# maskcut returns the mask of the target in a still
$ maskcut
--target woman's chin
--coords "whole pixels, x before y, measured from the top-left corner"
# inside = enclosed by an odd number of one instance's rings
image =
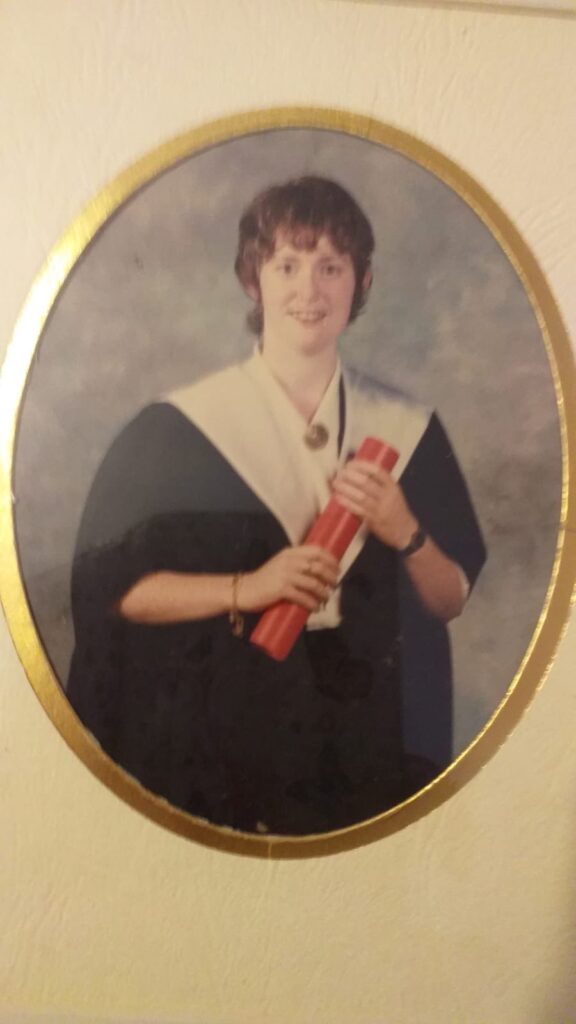
[[[317,354],[319,355],[329,351],[333,351],[337,348],[338,337],[326,331],[325,325],[316,323],[298,324],[297,329],[292,332],[292,344],[295,349],[311,355]]]
[[[288,329],[268,334],[264,331],[263,348],[264,352],[291,353],[295,355],[316,356],[320,357],[328,352],[335,352],[338,344],[338,337],[332,330],[328,330],[325,321],[309,323],[291,320]]]

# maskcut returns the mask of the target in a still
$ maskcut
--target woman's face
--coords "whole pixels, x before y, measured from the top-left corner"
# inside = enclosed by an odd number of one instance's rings
[[[277,239],[275,250],[271,258],[262,265],[259,282],[264,325],[263,347],[280,346],[308,354],[314,354],[335,348],[339,337],[348,323],[355,286],[355,270],[350,255],[337,250],[327,235],[322,235],[313,249],[296,248],[288,238],[280,235]]]

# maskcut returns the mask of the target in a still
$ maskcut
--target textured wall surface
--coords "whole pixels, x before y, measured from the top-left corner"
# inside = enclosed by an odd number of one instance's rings
[[[576,1020],[574,847],[576,794],[576,756],[573,743],[575,626],[564,637],[545,687],[503,748],[463,790],[418,822],[380,842],[328,858],[270,863],[207,850],[162,830],[133,811],[100,784],[66,747],[29,688],[2,621],[0,635],[0,814],[3,838],[0,847],[0,1021],[153,1021],[216,1024],[341,1022],[345,1024],[445,1024],[456,1020],[479,1024],[566,1024]],[[551,17],[307,0],[287,4],[258,0],[231,5],[228,0],[102,0],[96,5],[84,0],[6,0],[0,12],[0,94],[9,99],[0,108],[1,254],[0,336],[4,346],[36,271],[63,231],[91,196],[133,160],[164,140],[209,119],[256,107],[303,103],[343,107],[389,121],[427,140],[469,170],[506,210],[540,260],[571,332],[576,328],[576,144],[573,107],[576,22]]]
[[[463,7],[464,3],[471,7],[475,6],[488,7],[494,10],[503,9],[501,10],[514,9],[548,11],[572,11],[574,7],[574,0],[463,0],[463,3],[458,0],[409,0],[416,4],[435,3],[441,7]],[[384,3],[391,3],[395,0],[351,0],[351,2]]]

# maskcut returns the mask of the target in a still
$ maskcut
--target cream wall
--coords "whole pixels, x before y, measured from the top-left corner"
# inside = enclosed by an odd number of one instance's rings
[[[0,625],[0,908],[0,1021],[185,1021],[191,1024],[461,1024],[566,1024],[576,1020],[575,943],[576,750],[574,743],[576,624],[567,632],[543,691],[503,748],[464,790],[419,822],[375,844],[322,859],[268,862],[211,851],[160,829],[110,794],[66,747],[29,688],[2,621]],[[265,105],[308,103],[341,106],[386,120],[425,138],[470,171],[505,208],[541,261],[571,332],[576,328],[576,124],[576,19],[318,0],[162,0],[5,0],[0,7],[0,165],[2,281],[0,335],[4,346],[33,277],[50,248],[86,201],[121,169],[162,140],[212,118]]]

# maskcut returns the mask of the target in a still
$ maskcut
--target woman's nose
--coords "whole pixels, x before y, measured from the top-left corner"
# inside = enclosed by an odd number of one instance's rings
[[[318,293],[318,278],[313,268],[307,268],[302,270],[298,280],[298,290],[301,297],[307,301],[315,299]]]

